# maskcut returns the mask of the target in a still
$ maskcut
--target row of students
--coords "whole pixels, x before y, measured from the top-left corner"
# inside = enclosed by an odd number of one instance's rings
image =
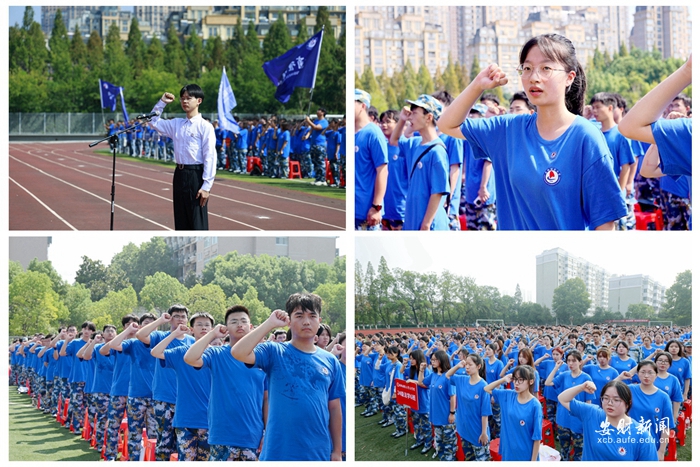
[[[331,353],[316,346],[321,318],[321,298],[312,294],[293,294],[286,303],[286,311],[278,310],[253,331],[248,310],[240,305],[226,310],[225,325],[217,325],[208,313],[197,313],[190,318],[187,326],[187,309],[177,305],[158,319],[149,314],[140,319],[128,314],[123,321],[124,330],[117,336],[111,326],[103,331],[104,343],[85,332],[86,342],[72,345],[71,333],[60,333],[68,338],[67,354],[72,355],[73,347],[80,347],[77,354],[81,367],[92,368],[92,378],[87,377],[86,393],[97,394],[88,405],[93,420],[93,408],[98,420],[95,428],[99,438],[107,426],[106,460],[115,460],[118,428],[126,408],[129,422],[129,450],[131,458],[138,453],[142,427],[146,427],[149,437],[157,437],[156,458],[165,461],[176,450],[181,460],[257,460],[259,455],[262,460],[341,460],[345,451],[342,424],[345,394],[343,337],[335,339]],[[275,328],[288,327],[290,336],[286,342],[262,342]],[[72,381],[64,397],[80,403],[83,385]],[[82,423],[84,406],[71,411],[76,434],[81,428],[76,419]],[[292,418],[298,426],[291,435],[288,431],[287,422]],[[171,332],[156,331],[157,326],[170,322]],[[230,387],[240,388],[234,396],[230,395]],[[15,350],[24,355],[24,347],[20,345]]]

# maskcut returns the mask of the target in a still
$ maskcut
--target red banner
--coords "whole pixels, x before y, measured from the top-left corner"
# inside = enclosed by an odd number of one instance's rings
[[[409,383],[399,379],[395,379],[396,395],[396,402],[399,404],[408,406],[413,410],[419,410],[418,394],[417,383]]]

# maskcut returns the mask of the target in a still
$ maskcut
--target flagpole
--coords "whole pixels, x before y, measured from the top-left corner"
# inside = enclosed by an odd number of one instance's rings
[[[98,85],[100,90],[101,110],[103,126],[104,128],[106,125],[106,123],[104,117],[104,105],[102,95],[102,80],[100,79],[98,79]]]
[[[320,53],[322,46],[323,37],[325,32],[325,25],[322,26],[320,42],[318,49],[317,57],[316,62],[314,73],[314,77],[311,89],[310,90],[310,94],[309,103],[307,111],[307,115],[310,115],[310,111],[311,109],[313,92],[315,87],[315,81],[317,73],[320,57]]]

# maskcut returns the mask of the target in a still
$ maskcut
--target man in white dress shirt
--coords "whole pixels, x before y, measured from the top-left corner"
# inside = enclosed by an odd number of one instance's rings
[[[150,124],[159,134],[170,137],[173,141],[176,167],[173,180],[173,205],[176,230],[208,230],[207,201],[214,181],[216,166],[216,140],[213,126],[201,116],[198,109],[204,98],[203,90],[197,84],[187,84],[180,90],[180,103],[187,117],[167,120],[162,120],[157,116],[153,117]],[[175,95],[165,92],[159,101],[154,107],[153,112],[162,113],[166,105],[174,101]]]

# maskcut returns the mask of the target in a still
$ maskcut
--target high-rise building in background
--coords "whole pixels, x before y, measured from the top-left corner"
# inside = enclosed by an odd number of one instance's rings
[[[287,257],[295,261],[314,260],[319,263],[332,264],[338,255],[336,247],[336,237],[213,237],[193,236],[191,237],[164,237],[165,242],[173,251],[174,258],[177,262],[178,268],[177,278],[182,281],[190,274],[200,275],[208,262],[217,257],[236,250],[241,255],[251,254],[255,256],[265,254],[275,257]]]
[[[629,305],[638,304],[643,304],[651,306],[657,314],[660,310],[666,301],[665,293],[667,288],[656,281],[645,275],[633,275],[621,276],[613,275],[609,280],[609,288],[608,309],[612,312],[620,312],[623,316],[627,315]]]
[[[402,70],[408,61],[416,72],[421,64],[425,64],[433,76],[438,69],[443,70],[447,67],[449,54],[448,30],[449,24],[449,7],[413,6],[360,6],[356,8],[355,23],[355,69],[360,76],[367,67],[371,68],[375,76],[386,72],[387,76],[391,76],[395,70]]]
[[[18,261],[25,270],[26,270],[30,262],[35,259],[38,261],[44,261],[48,260],[48,249],[52,242],[52,237],[9,237],[9,261]]]
[[[593,313],[597,307],[608,309],[609,285],[610,274],[604,268],[572,255],[559,247],[545,251],[536,257],[536,303],[551,309],[554,290],[569,279],[578,278],[582,279],[586,286],[591,302],[588,312]]]
[[[112,24],[116,24],[119,29],[121,40],[127,40],[133,14],[131,10],[123,10],[118,6],[68,7],[52,7],[42,6],[42,31],[49,38],[54,26],[56,12],[60,9],[70,37],[73,35],[76,25],[79,29],[81,34],[84,38],[88,37],[94,29],[100,36],[104,38]],[[142,29],[142,33],[149,32]]]
[[[659,50],[664,58],[687,58],[692,50],[692,31],[691,18],[687,7],[681,6],[637,6],[634,13],[634,25],[631,36],[631,44],[640,49],[647,51]]]

